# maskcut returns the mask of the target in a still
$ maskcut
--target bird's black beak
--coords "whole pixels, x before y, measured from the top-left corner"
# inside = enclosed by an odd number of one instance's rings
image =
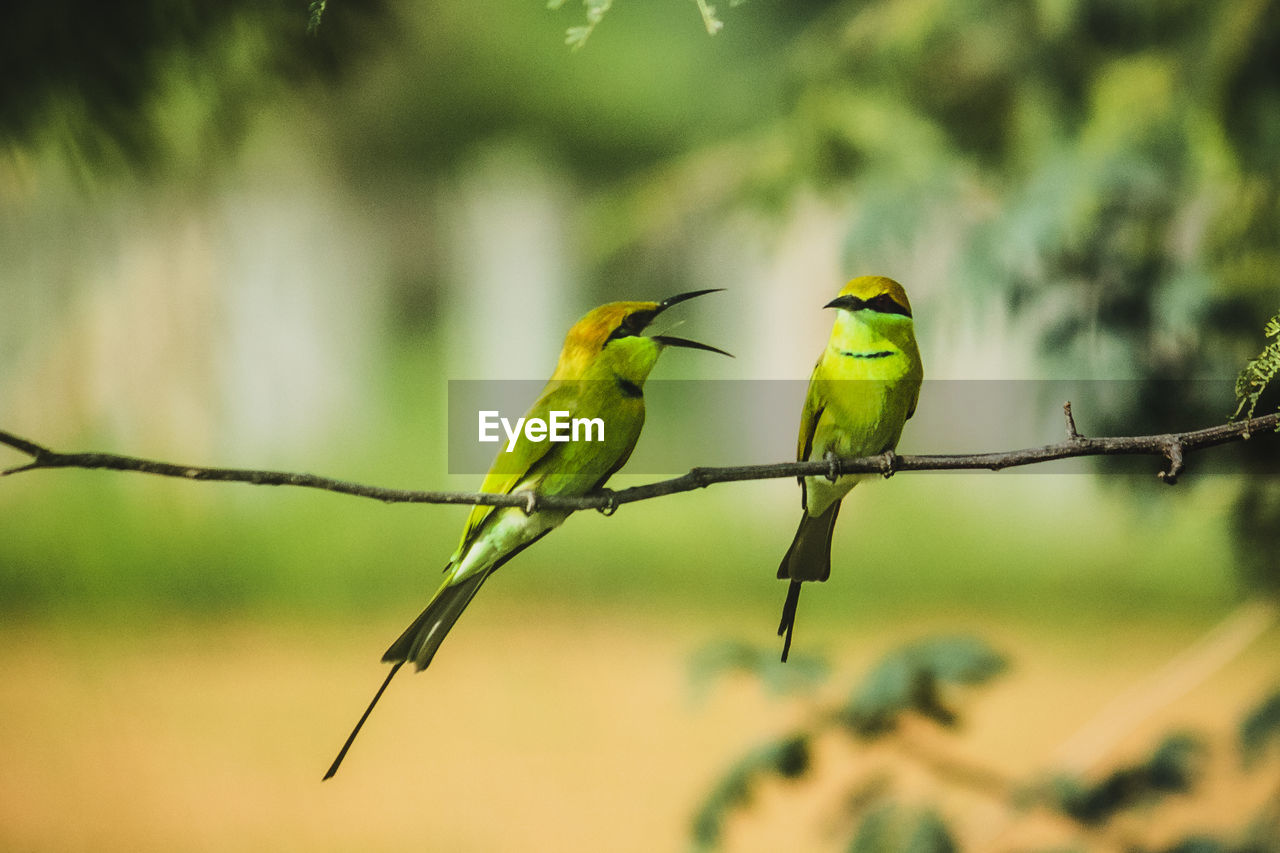
[[[681,347],[701,350],[718,353],[733,358],[732,354],[713,346],[690,340],[673,336],[665,335],[656,335],[651,337],[651,339],[659,342],[665,346]]]
[[[857,297],[850,295],[842,295],[823,306],[825,308],[839,308],[851,311],[856,311],[866,306],[865,302]]]
[[[656,335],[651,337],[665,346],[683,347],[713,352],[732,357],[730,353],[712,346],[686,339],[668,335]],[[723,288],[714,288],[688,292],[669,297],[660,302],[652,317],[648,318],[650,322],[668,308],[681,302],[706,294],[723,291]]]
[[[715,288],[683,293],[662,300],[655,311],[654,317],[676,304],[706,294],[723,291],[723,288]]]

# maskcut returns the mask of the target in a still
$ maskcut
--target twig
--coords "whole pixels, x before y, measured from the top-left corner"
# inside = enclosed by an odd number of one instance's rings
[[[1067,407],[1069,437],[1065,442],[1011,451],[952,455],[895,455],[887,468],[885,455],[724,467],[695,467],[684,475],[616,491],[604,489],[583,496],[507,494],[392,489],[360,484],[303,473],[181,465],[107,453],[61,453],[1,430],[0,443],[30,456],[33,461],[0,472],[0,477],[38,469],[69,468],[129,471],[189,479],[314,488],[391,503],[418,503],[534,507],[570,511],[596,509],[612,512],[620,505],[690,491],[721,483],[812,476],[935,470],[997,470],[1074,457],[1113,455],[1145,455],[1166,458],[1169,467],[1158,475],[1167,483],[1175,483],[1186,454],[1280,428],[1280,412],[1194,431],[1143,436],[1090,438],[1071,433],[1075,425]]]
[[[1072,441],[1079,441],[1082,437],[1077,429],[1072,410],[1072,406],[1070,401],[1066,401],[1063,405],[1063,409],[1066,422],[1066,428],[1068,439]]]
[[[908,714],[903,717],[893,742],[901,753],[927,768],[938,777],[955,785],[985,796],[1003,806],[1007,806],[1018,788],[1016,781],[996,768],[954,751],[938,736],[936,727]]]

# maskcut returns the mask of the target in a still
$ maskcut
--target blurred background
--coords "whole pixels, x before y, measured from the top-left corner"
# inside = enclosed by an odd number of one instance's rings
[[[1083,434],[1166,432],[1219,424],[1235,409],[1233,382],[1280,303],[1280,2],[929,0],[704,5],[688,0],[387,4],[379,0],[334,0],[312,36],[304,0],[101,3],[20,4],[0,42],[0,428],[58,449],[107,451],[191,464],[304,471],[390,487],[475,489],[478,477],[448,473],[449,380],[538,380],[550,375],[565,329],[595,304],[721,286],[728,291],[680,306],[681,334],[731,350],[736,360],[674,351],[653,374],[668,383],[637,449],[672,447],[705,412],[679,380],[787,380],[769,416],[795,412],[832,318],[820,308],[854,274],[891,274],[910,291],[929,386],[899,451],[1001,450],[1059,440],[1065,379]],[[1280,494],[1274,437],[1193,456],[1176,489],[1158,483],[1156,461],[1015,474],[908,474],[855,490],[836,533],[832,581],[806,594],[789,681],[771,665],[783,589],[773,576],[798,519],[794,481],[734,484],[576,517],[489,582],[427,673],[397,679],[334,782],[318,779],[381,678],[380,653],[426,602],[465,518],[464,508],[384,505],[337,495],[81,471],[36,472],[0,480],[0,848],[27,850],[659,850],[718,844],[730,849],[908,849],[908,841],[858,828],[890,806],[939,821],[961,849],[1166,850],[1197,834],[1225,845],[1280,838],[1280,761],[1241,766],[1235,743],[1277,690]],[[935,634],[980,638],[1008,664],[988,687],[962,688],[955,720],[905,705],[891,738],[809,736],[804,755],[750,751],[813,721],[892,650]],[[1048,777],[1097,784],[1184,728],[1195,732],[1204,757],[1173,796],[1113,817],[1019,795]],[[692,465],[787,460],[794,437],[733,420],[734,450]],[[720,813],[705,804],[747,753],[766,756]],[[995,412],[965,382],[1018,388]]]

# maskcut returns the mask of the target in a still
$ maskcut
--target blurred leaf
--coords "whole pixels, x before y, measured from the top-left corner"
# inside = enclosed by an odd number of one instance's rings
[[[786,664],[781,663],[775,649],[758,647],[741,641],[728,640],[707,644],[695,653],[690,664],[690,680],[696,700],[704,699],[717,678],[732,672],[741,672],[756,676],[771,694],[778,695],[794,692],[810,691],[826,678],[829,664],[822,658],[814,655],[796,655]]]
[[[1225,841],[1207,836],[1195,836],[1180,841],[1169,847],[1163,849],[1160,853],[1231,853],[1235,848],[1230,847]]]
[[[1280,593],[1280,563],[1275,556],[1280,549],[1280,483],[1273,477],[1248,477],[1233,505],[1230,526],[1236,553],[1235,569],[1248,590],[1275,596]]]
[[[234,138],[243,132],[254,107],[284,84],[334,78],[382,32],[387,7],[382,0],[345,0],[325,17],[331,24],[308,35],[308,16],[316,24],[324,6],[299,0],[177,0],[152,0],[112,5],[84,0],[54,0],[50,2],[15,4],[0,33],[0,56],[4,57],[4,73],[0,75],[0,144],[35,147],[52,140],[76,161],[92,167],[120,163],[139,168],[153,168],[178,155],[202,160],[209,155],[209,139]],[[190,143],[174,127],[190,120],[185,110],[202,112],[199,126],[190,130],[202,147],[193,152],[171,150]]]
[[[1115,770],[1096,784],[1090,785],[1078,779],[1062,777],[1054,781],[1049,795],[1053,806],[1065,814],[1085,824],[1094,825],[1104,823],[1121,811],[1171,793],[1186,793],[1192,788],[1204,750],[1199,740],[1190,734],[1180,733],[1168,736],[1144,762]]]
[[[911,644],[889,654],[875,667],[854,692],[841,714],[844,724],[862,736],[873,737],[892,729],[903,712],[914,711],[947,726],[957,723],[956,714],[943,703],[942,688],[946,685],[976,685],[989,680],[1007,667],[1006,659],[979,638],[965,636],[935,638]]]
[[[1246,767],[1254,766],[1268,745],[1280,736],[1280,688],[1264,700],[1245,717],[1241,724],[1239,732],[1239,743]]]
[[[1241,371],[1236,381],[1235,392],[1238,406],[1231,419],[1252,418],[1261,395],[1280,372],[1280,312],[1267,322],[1263,332],[1266,337],[1275,339],[1266,345],[1257,357],[1250,360]]]
[[[565,44],[575,50],[582,48],[598,24],[602,21],[612,4],[612,0],[582,0],[586,11],[586,24],[569,27],[566,31]],[[563,6],[564,0],[548,0],[547,9],[558,10]]]
[[[894,808],[893,804],[887,804],[868,813],[861,822],[855,835],[848,849],[849,853],[877,853],[891,849],[892,823]]]
[[[695,0],[703,20],[704,25],[709,35],[714,35],[720,31],[723,27],[723,23],[718,16],[715,7],[711,5],[705,0]]]
[[[1233,840],[1228,840],[1206,835],[1196,835],[1185,838],[1168,847],[1159,849],[1159,853],[1269,853],[1276,850],[1280,839],[1272,832],[1254,830],[1246,833],[1244,837]]]
[[[919,815],[905,849],[906,853],[955,853],[959,848],[941,818],[935,812],[927,811]]]
[[[891,850],[900,853],[954,853],[959,849],[944,822],[935,812],[928,810],[917,812],[888,803],[867,814],[860,824],[856,834],[848,848],[849,853],[884,853]]]
[[[724,822],[732,811],[749,803],[752,784],[762,776],[773,775],[789,779],[797,778],[805,773],[810,765],[810,754],[807,734],[798,734],[760,747],[747,755],[728,771],[706,799],[694,818],[693,829],[694,843],[701,849],[710,849],[718,845],[723,831]]]
[[[315,35],[316,31],[320,29],[320,24],[324,17],[324,9],[328,5],[327,0],[311,0],[311,4],[307,9],[307,32]]]

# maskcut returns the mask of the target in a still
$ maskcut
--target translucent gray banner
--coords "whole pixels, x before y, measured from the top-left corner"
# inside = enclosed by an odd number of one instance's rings
[[[1062,402],[1072,400],[1078,429],[1083,435],[1134,435],[1189,431],[1225,422],[1234,408],[1232,379],[1146,382],[1121,380],[925,380],[915,415],[906,425],[897,449],[902,454],[950,454],[1005,451],[1056,443],[1067,437]],[[676,476],[692,467],[779,462],[795,458],[800,417],[809,382],[805,380],[652,380],[642,390],[648,418],[624,473]],[[609,440],[627,424],[593,400],[618,399],[618,389],[590,389],[585,382],[561,390],[557,403],[541,413],[541,426],[526,418],[547,383],[529,380],[450,380],[448,396],[448,472],[483,474],[493,467],[515,473],[523,458],[520,442],[555,444]],[[1280,473],[1280,442],[1268,440],[1202,451],[1187,459],[1190,472]],[[1153,461],[1110,456],[1103,464],[1093,459],[1063,460],[1008,470],[1029,473],[1154,473]],[[876,389],[859,388],[841,392],[874,399]]]

